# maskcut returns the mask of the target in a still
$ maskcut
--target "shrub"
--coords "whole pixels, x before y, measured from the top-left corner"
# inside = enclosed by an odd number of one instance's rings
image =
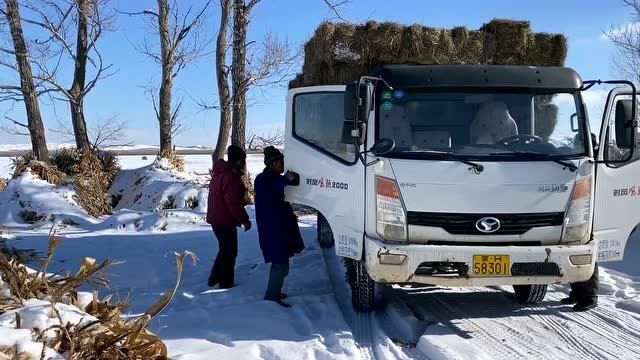
[[[7,180],[2,178],[0,178],[0,192],[5,190],[8,184]]]
[[[185,201],[185,208],[192,209],[192,210],[197,208],[199,204],[198,198],[195,196],[191,196],[193,197],[188,197]]]
[[[45,214],[40,214],[34,211],[24,209],[26,210],[22,210],[19,214],[22,219],[28,224],[35,224],[41,221],[45,218]]]
[[[159,206],[159,210],[163,210],[174,209],[176,208],[175,203],[175,196],[173,195],[169,195],[166,200],[161,201],[160,205]]]

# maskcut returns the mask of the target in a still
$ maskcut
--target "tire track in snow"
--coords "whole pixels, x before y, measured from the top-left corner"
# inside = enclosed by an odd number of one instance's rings
[[[548,326],[550,330],[553,330],[568,346],[572,348],[572,353],[579,354],[585,354],[592,359],[598,359],[602,358],[599,354],[593,351],[591,347],[578,340],[567,328],[565,323],[554,317],[549,315],[536,314],[531,317],[539,321],[544,325]],[[536,308],[541,311],[546,310],[543,308]]]
[[[365,360],[388,359],[392,356],[397,358],[396,353],[402,353],[396,349],[392,349],[395,345],[389,341],[390,345],[386,343],[387,337],[374,319],[374,313],[368,314],[355,312],[352,307],[350,297],[350,290],[345,281],[344,267],[340,259],[333,253],[333,249],[325,249],[323,253],[324,260],[329,276],[337,304],[345,320],[351,329],[355,341],[360,351],[361,357]],[[389,350],[386,354],[378,347],[385,346]]]
[[[469,333],[473,334],[473,341],[489,347],[486,350],[496,358],[504,359],[523,358],[529,357],[533,354],[538,354],[537,358],[541,358],[545,356],[526,341],[522,341],[523,334],[516,331],[512,327],[494,319],[482,319],[482,321],[489,322],[488,326],[482,326],[486,324],[479,324],[480,320],[472,319],[469,313],[442,300],[439,293],[421,295],[420,298],[415,300],[409,299],[410,307],[415,309],[419,314],[434,318],[436,320],[464,338],[470,337]],[[488,305],[492,308],[496,305]],[[488,332],[487,328],[493,330]],[[510,344],[518,344],[514,346]]]

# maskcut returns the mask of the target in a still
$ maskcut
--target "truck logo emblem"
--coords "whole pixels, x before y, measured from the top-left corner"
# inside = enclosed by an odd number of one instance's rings
[[[501,225],[500,221],[497,218],[493,217],[485,217],[478,220],[475,225],[478,231],[482,232],[487,234],[496,232],[500,229]]]

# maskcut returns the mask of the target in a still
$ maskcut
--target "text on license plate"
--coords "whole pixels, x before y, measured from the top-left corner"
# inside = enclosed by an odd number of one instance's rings
[[[509,255],[473,255],[473,274],[477,276],[510,276],[510,272],[511,264]]]

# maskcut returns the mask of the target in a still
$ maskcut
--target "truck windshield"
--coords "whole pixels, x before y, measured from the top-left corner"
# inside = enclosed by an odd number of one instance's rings
[[[574,158],[588,154],[585,144],[586,121],[578,106],[580,99],[577,95],[566,93],[535,94],[527,93],[448,93],[416,92],[397,90],[381,92],[378,111],[378,138],[390,138],[395,140],[397,146],[391,156],[418,157],[428,157],[439,151],[448,153],[454,157],[533,160]],[[540,154],[544,156],[523,156],[526,154]]]

